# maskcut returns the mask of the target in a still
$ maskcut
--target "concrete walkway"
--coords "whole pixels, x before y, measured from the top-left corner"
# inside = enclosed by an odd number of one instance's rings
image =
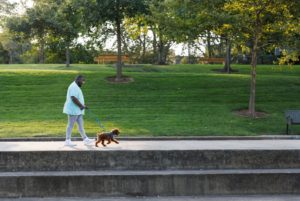
[[[10,199],[6,199],[4,198],[0,199],[0,201],[299,201],[300,199],[300,195],[282,195],[273,196],[275,195],[271,196],[222,196],[192,197],[166,197],[144,198],[97,198],[99,199],[93,198],[28,198]]]
[[[120,141],[120,144],[112,143],[106,147],[103,147],[99,144],[100,147],[95,147],[93,143],[89,146],[84,145],[82,141],[77,141],[73,142],[78,145],[74,147],[65,147],[63,141],[49,141],[51,142],[44,141],[40,142],[34,141],[8,141],[0,142],[0,152],[11,151],[58,151],[75,150],[81,151],[96,150],[100,151],[119,150],[300,150],[300,140],[296,139],[285,140],[281,140],[275,139],[277,140],[175,140],[165,140],[157,141],[159,140],[135,141]]]

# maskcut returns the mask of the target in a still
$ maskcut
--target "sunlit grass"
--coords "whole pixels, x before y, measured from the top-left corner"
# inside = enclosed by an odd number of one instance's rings
[[[74,65],[67,69],[63,64],[32,65],[0,65],[0,94],[1,98],[0,111],[0,137],[51,136],[64,136],[67,119],[62,110],[65,99],[67,87],[78,73],[86,76],[86,83],[83,89],[86,102],[94,115],[85,114],[85,128],[89,136],[93,136],[101,129],[95,120],[95,115],[99,118],[107,131],[118,126],[121,130],[123,136],[167,136],[190,135],[246,135],[281,134],[285,132],[284,110],[291,108],[300,108],[300,67],[258,66],[257,81],[257,109],[269,113],[265,118],[257,119],[252,119],[236,116],[233,111],[243,108],[247,108],[249,95],[250,77],[250,66],[238,65],[232,66],[239,72],[231,74],[217,73],[211,70],[223,67],[219,65],[172,65],[166,66],[144,65],[126,66],[123,70],[125,75],[133,77],[135,81],[127,84],[110,84],[104,79],[115,74],[115,65]],[[295,126],[295,133],[300,133],[300,126]],[[79,136],[77,129],[74,129],[74,136]]]

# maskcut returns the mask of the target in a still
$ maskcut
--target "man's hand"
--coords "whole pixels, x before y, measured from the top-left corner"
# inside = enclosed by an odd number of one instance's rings
[[[80,108],[81,110],[85,109],[89,109],[86,105],[85,106],[81,106]]]

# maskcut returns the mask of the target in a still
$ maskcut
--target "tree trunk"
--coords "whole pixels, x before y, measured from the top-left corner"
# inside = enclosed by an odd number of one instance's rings
[[[188,64],[191,64],[191,46],[190,48],[191,45],[189,40],[188,43]]]
[[[251,83],[250,92],[249,107],[248,109],[250,116],[254,118],[256,115],[255,107],[256,93],[256,71],[257,61],[258,43],[258,38],[257,35],[254,39],[254,42],[252,50],[252,54],[251,69]]]
[[[158,64],[163,65],[167,64],[166,63],[166,61],[168,50],[168,49],[169,48],[165,47],[165,42],[164,44],[163,38],[160,30],[159,33],[159,44],[158,49],[159,47],[158,54]]]
[[[165,44],[164,53],[164,59],[166,65],[168,61],[167,62],[168,57],[171,44],[169,41],[166,46]]]
[[[227,38],[225,39],[226,45],[226,56],[225,61],[224,72],[230,73],[232,71],[231,66],[231,41]]]
[[[13,64],[13,51],[12,50],[8,50],[9,56],[9,64]]]
[[[158,59],[157,63],[161,65],[164,64],[163,59],[163,50],[164,52],[163,48],[164,46],[161,34],[160,33],[159,31],[159,44],[158,49],[159,47],[158,54]]]
[[[66,67],[70,67],[70,56],[69,43],[66,45]]]
[[[145,61],[146,49],[146,35],[144,32],[142,42],[142,61]]]
[[[45,62],[45,41],[43,37],[40,39],[39,57],[39,62],[40,64],[44,64]]]
[[[251,68],[251,84],[250,91],[249,106],[248,111],[251,117],[256,117],[255,102],[256,104],[256,70],[257,62],[258,44],[261,36],[262,30],[262,26],[260,16],[260,12],[257,12],[256,15],[256,20],[254,36],[253,41],[252,53]]]
[[[208,58],[211,58],[212,57],[211,44],[211,35],[210,31],[208,31],[207,36],[207,44]]]
[[[167,58],[169,50],[169,46],[164,44],[163,41],[159,41],[159,51],[158,64],[161,65],[166,65],[167,63]]]
[[[121,35],[121,24],[120,13],[120,9],[119,0],[117,0],[116,3],[116,11],[117,9],[116,18],[117,36],[117,45],[118,57],[117,66],[116,81],[120,81],[122,77],[122,57],[121,42],[122,44]]]
[[[153,39],[152,43],[153,47],[153,55],[154,55],[153,59],[153,63],[156,63],[158,61],[157,46],[157,37],[155,32],[152,26],[151,29],[151,30],[153,34]]]

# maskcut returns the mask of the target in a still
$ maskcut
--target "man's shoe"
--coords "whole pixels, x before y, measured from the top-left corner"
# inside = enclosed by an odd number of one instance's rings
[[[91,144],[93,141],[94,143],[94,141],[88,138],[87,138],[83,140],[84,144],[87,145]]]
[[[64,144],[66,146],[71,146],[69,147],[76,146],[76,144],[72,143],[71,140],[66,140]]]

